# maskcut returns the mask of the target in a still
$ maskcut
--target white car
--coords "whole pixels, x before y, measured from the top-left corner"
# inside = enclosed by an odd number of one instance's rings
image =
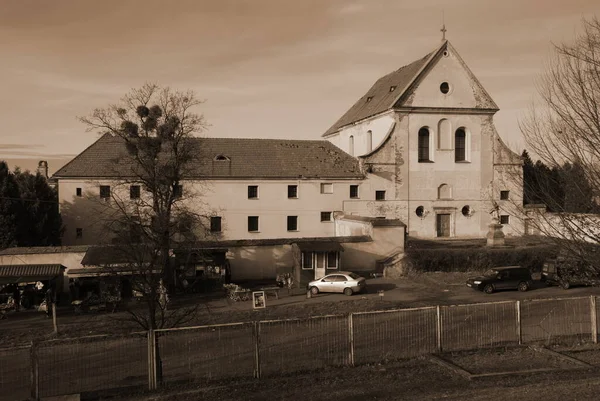
[[[333,273],[308,283],[307,287],[313,295],[323,292],[343,293],[346,295],[350,296],[354,293],[364,292],[366,289],[366,279],[354,273],[341,271],[339,272]]]

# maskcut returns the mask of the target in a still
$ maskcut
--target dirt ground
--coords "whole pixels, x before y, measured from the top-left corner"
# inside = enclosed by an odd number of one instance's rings
[[[125,398],[110,398],[115,401],[128,400],[137,401],[214,400],[280,400],[297,401],[334,399],[347,401],[370,400],[503,400],[508,399],[532,401],[594,400],[600,390],[600,372],[590,369],[565,370],[553,372],[469,380],[455,374],[443,367],[431,363],[424,358],[381,364],[361,366],[354,368],[339,368],[309,373],[255,380],[237,380],[233,382],[220,382],[183,388],[168,389],[152,394],[129,395]],[[522,370],[528,367],[527,358],[531,356],[527,350],[500,352],[487,350],[476,354],[470,353],[468,357],[473,361],[478,358],[485,361],[496,370],[507,368],[514,369],[516,360],[520,360]]]

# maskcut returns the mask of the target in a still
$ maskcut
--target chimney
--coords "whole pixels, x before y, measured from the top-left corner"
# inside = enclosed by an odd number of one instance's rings
[[[40,175],[47,179],[48,179],[48,165],[47,161],[43,160],[40,160],[38,164],[37,171]]]

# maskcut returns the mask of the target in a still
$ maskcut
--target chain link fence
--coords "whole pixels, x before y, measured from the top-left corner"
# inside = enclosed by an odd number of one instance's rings
[[[35,345],[35,350],[37,365],[36,372],[39,397],[45,397],[88,392],[95,392],[104,390],[136,386],[144,386],[147,382],[147,342],[145,333],[117,337],[113,336],[100,336],[63,340],[56,340],[41,342]]]
[[[435,352],[437,348],[437,307],[357,313],[352,314],[353,324],[354,356],[354,363],[359,364],[370,363],[403,358],[407,358]]]
[[[351,353],[349,329],[349,318],[346,314],[342,316],[328,316],[305,319],[280,320],[259,322],[259,363],[261,375],[265,376],[320,369],[329,366],[340,366],[349,365],[351,360]]]
[[[592,338],[592,311],[592,301],[590,297],[571,298],[540,300],[529,300],[521,302],[521,325],[522,339],[524,343],[541,342],[548,344],[590,342]]]
[[[593,297],[515,301],[353,313],[349,315],[323,316],[304,319],[277,320],[157,330],[120,336],[99,336],[45,341],[26,347],[0,349],[0,401],[103,391],[133,386],[153,389],[162,383],[172,383],[269,376],[321,369],[332,366],[347,366],[407,358],[444,351],[466,350],[506,345],[543,342],[547,344],[597,342],[600,325],[597,318],[600,308],[597,298]]]
[[[441,307],[441,349],[445,351],[452,351],[483,348],[511,344],[518,344],[517,310],[514,302],[504,302],[445,306]]]
[[[15,399],[24,400],[29,398],[31,394],[31,347],[26,346],[16,348],[0,349],[0,401],[14,401]]]
[[[244,377],[253,377],[255,369],[255,349],[254,323],[238,323],[234,324],[171,329],[156,330],[156,351],[158,367],[158,381],[168,382],[192,381]]]

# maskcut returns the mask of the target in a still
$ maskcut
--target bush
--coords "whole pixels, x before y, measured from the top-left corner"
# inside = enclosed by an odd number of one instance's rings
[[[507,248],[492,248],[481,246],[468,248],[464,247],[458,248],[454,247],[438,248],[429,249],[423,246],[408,246],[405,251],[405,257],[404,261],[406,269],[415,272],[431,272],[435,271],[450,272],[482,271],[493,267],[508,266],[519,266],[528,268],[532,272],[540,272],[545,260],[556,256],[555,246],[539,244],[535,246]]]

